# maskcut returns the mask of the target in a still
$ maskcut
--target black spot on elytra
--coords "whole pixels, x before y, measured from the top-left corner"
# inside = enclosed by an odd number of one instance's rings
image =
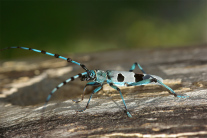
[[[124,80],[124,76],[120,73],[119,73],[117,78],[118,82],[123,82]]]
[[[150,82],[155,82],[156,84],[157,80],[158,79],[154,78],[150,80],[152,81]]]
[[[143,80],[143,76],[145,75],[142,74],[135,74],[134,77],[135,77],[135,81],[138,82]]]
[[[111,79],[111,75],[110,77],[109,71],[106,71],[107,75],[107,77],[110,81]]]

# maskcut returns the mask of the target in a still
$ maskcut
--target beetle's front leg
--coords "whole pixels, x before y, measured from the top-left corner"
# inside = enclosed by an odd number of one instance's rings
[[[94,82],[90,82],[86,84],[84,88],[84,89],[81,100],[72,100],[73,102],[78,103],[84,99],[85,91],[87,86],[95,86],[100,85],[100,83]]]
[[[102,84],[101,86],[100,86],[95,89],[94,90],[91,95],[89,99],[85,108],[81,110],[77,111],[79,112],[82,112],[86,110],[88,107],[91,99],[93,95],[94,94],[99,91],[100,91],[103,86]]]

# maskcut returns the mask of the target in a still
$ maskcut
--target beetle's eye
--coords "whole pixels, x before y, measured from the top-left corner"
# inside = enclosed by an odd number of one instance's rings
[[[93,76],[93,73],[91,71],[90,75]]]

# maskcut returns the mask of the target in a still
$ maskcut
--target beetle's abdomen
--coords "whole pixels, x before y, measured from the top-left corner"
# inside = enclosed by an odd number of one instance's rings
[[[143,76],[145,75],[141,74],[135,74],[134,72],[120,71],[112,71],[108,70],[107,73],[108,79],[109,79],[113,82],[137,82],[143,80]]]

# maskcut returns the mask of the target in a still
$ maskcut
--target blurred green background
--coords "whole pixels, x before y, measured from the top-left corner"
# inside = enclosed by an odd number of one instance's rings
[[[123,49],[142,48],[172,47],[179,46],[185,46],[202,44],[207,42],[207,0],[141,0],[137,1],[133,0],[123,0],[121,1],[115,0],[59,0],[2,0],[0,2],[0,48],[12,46],[21,46],[34,48],[64,55],[64,54],[77,53],[87,53],[99,51]],[[13,50],[9,49],[0,53],[0,59],[11,58],[16,58],[17,56],[21,56],[37,55],[31,52],[24,52],[22,55],[22,50]]]

